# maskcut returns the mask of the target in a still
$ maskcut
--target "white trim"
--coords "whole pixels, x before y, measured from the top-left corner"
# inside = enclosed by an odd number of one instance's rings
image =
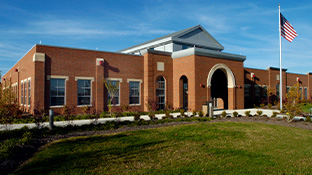
[[[120,93],[121,89],[120,88],[121,86],[120,85],[122,82],[122,78],[106,78],[107,81],[119,81],[118,85],[119,83],[119,93],[118,100],[119,104],[114,104],[116,105],[112,104],[112,106],[120,106],[121,102]],[[108,98],[108,93],[107,96]],[[108,100],[107,98],[106,100]]]
[[[78,105],[78,81],[77,84],[77,107],[92,106],[92,83],[94,80],[94,78],[92,77],[80,77],[80,79],[76,79],[76,78],[75,76],[75,81],[82,80],[90,80],[91,81],[90,86],[90,104],[86,105]]]
[[[33,56],[33,62],[40,61],[41,62],[45,62],[45,54],[43,53],[35,53]]]
[[[49,106],[49,108],[62,108],[67,104],[65,104],[61,106]]]
[[[54,79],[65,79],[65,81],[68,81],[69,80],[69,76],[65,76],[53,75],[48,75],[47,78],[47,80]]]
[[[94,82],[94,77],[84,77],[76,76],[75,79],[75,81],[80,80],[91,80],[91,82]]]
[[[118,82],[122,83],[122,78],[106,78],[106,80],[111,81],[120,81]]]
[[[131,81],[139,82],[142,83],[142,79],[127,79],[127,83],[129,83]]]
[[[61,107],[65,106],[66,104],[66,100],[67,98],[66,99],[67,92],[66,94],[67,86],[66,80],[67,82],[68,80],[68,76],[56,76],[51,75],[50,77],[48,74],[48,80],[53,79],[64,79],[65,81],[65,83],[64,87],[65,85],[64,94],[64,103]],[[51,106],[51,84],[50,82],[49,97],[49,107],[52,108],[57,108],[60,106]],[[65,78],[67,77],[67,79]]]
[[[100,63],[100,61],[103,61],[104,64],[104,59],[102,58],[96,58],[96,64],[97,66],[101,66]]]
[[[134,82],[139,82],[140,83],[139,86],[139,103],[137,104],[130,104],[130,93],[129,96],[129,106],[140,106],[141,104],[141,90],[142,88],[141,87],[142,79],[127,79],[127,83],[131,82],[129,81]],[[130,85],[129,87],[129,94],[130,92]]]
[[[215,71],[219,69],[224,70],[225,70],[225,72],[227,79],[228,88],[232,88],[236,87],[236,84],[234,75],[230,68],[226,65],[221,63],[214,65],[211,69],[208,75],[207,82],[207,87],[211,87],[211,83],[212,77]]]

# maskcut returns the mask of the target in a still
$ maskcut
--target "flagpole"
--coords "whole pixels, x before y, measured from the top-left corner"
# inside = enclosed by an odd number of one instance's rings
[[[282,110],[282,97],[283,95],[282,96],[283,91],[282,86],[282,53],[281,48],[282,50],[281,43],[281,16],[280,7],[280,3],[279,5],[279,35],[280,51],[280,91],[279,89],[280,97],[280,110]]]

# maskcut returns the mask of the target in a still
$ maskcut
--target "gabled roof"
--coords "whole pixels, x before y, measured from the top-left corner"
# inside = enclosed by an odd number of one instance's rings
[[[197,25],[180,31],[163,36],[143,43],[134,46],[118,51],[119,52],[130,52],[156,47],[165,44],[175,42],[173,43],[178,43],[190,45],[196,45],[197,47],[201,47],[216,50],[222,50],[225,48],[213,37],[200,25]]]

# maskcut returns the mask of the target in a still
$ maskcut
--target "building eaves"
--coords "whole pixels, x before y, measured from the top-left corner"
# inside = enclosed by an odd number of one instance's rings
[[[187,49],[175,52],[172,53],[172,58],[177,58],[194,55],[211,57],[223,59],[230,60],[238,61],[242,61],[242,62],[246,60],[246,56],[233,54],[223,52],[212,50],[205,49],[199,48],[191,48]]]

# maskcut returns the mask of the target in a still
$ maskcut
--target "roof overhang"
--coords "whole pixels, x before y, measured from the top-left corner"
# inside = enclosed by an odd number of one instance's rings
[[[212,50],[205,49],[199,48],[190,48],[185,50],[177,51],[172,53],[172,57],[173,59],[183,57],[194,55],[210,57],[223,59],[230,60],[238,61],[242,61],[242,62],[246,60],[246,56],[233,54],[223,52]]]

